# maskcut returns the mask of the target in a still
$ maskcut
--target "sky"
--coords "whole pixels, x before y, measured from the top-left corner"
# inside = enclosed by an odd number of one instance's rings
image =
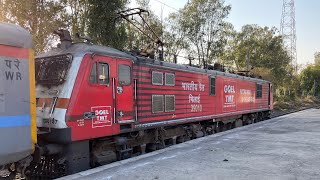
[[[320,24],[318,18],[320,18],[320,0],[295,0],[296,14],[296,23],[297,45],[298,64],[306,64],[314,62],[314,54],[316,51],[320,51]],[[226,4],[230,4],[232,7],[230,14],[227,21],[231,22],[234,26],[236,30],[240,30],[243,25],[250,24],[256,24],[262,26],[276,27],[276,28],[280,29],[280,25],[283,0],[225,0]],[[187,2],[189,0],[150,0],[151,9],[160,17],[162,13],[164,19],[169,13],[174,12],[178,9],[182,8]],[[134,0],[132,0],[131,7],[136,7]]]

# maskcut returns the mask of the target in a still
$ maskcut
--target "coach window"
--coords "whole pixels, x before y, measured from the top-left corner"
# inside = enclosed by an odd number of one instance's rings
[[[94,63],[92,66],[92,67],[89,80],[91,82],[89,83],[95,84],[108,85],[109,83],[109,67],[107,63],[103,63],[99,62],[100,63]]]
[[[152,71],[152,84],[155,85],[163,85],[163,73],[162,72]]]
[[[215,96],[216,94],[216,78],[214,77],[210,77],[210,94],[211,96]]]
[[[260,84],[256,84],[256,98],[262,98],[262,85]]]
[[[119,84],[124,85],[130,85],[131,83],[131,70],[130,66],[121,64],[121,65],[118,66],[118,72],[119,80]]]

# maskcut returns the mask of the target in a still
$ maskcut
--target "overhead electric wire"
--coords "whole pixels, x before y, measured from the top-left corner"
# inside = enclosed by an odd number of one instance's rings
[[[174,10],[178,12],[179,12],[179,10],[163,2],[159,0],[153,0],[156,1]]]

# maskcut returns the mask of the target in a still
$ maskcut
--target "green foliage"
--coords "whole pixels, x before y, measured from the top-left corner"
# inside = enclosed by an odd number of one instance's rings
[[[173,23],[173,28],[170,29],[175,28],[174,34],[170,37],[170,35],[166,35],[171,39],[167,40],[172,42],[172,38],[178,37],[177,41],[174,44],[178,45],[179,48],[189,48],[185,50],[187,50],[192,56],[196,55],[200,65],[211,63],[221,52],[226,43],[226,40],[223,35],[226,28],[229,24],[225,21],[231,9],[231,7],[225,4],[223,0],[192,0],[183,7],[178,13],[172,14],[170,18]],[[178,51],[172,47],[168,47],[169,51],[176,52]]]
[[[154,42],[157,38],[157,36],[161,39],[162,33],[163,35],[163,30],[164,28],[161,21],[151,10],[149,5],[150,1],[148,0],[136,0],[137,5],[138,4],[139,8],[149,11],[149,15],[143,14],[142,16],[146,21],[156,35],[156,36],[148,29],[147,25],[143,22],[141,18],[134,17],[135,21],[139,23],[144,26],[140,29],[144,29],[145,31],[152,39],[148,38],[145,34],[143,34],[132,25],[128,23],[126,23],[127,30],[128,34],[128,40],[126,48],[130,50],[135,49],[142,50],[140,49],[145,49],[149,44],[153,44]]]
[[[187,43],[186,32],[180,30],[183,28],[180,26],[183,24],[178,21],[182,18],[180,13],[171,13],[166,21],[166,30],[164,33],[163,39],[165,44],[165,48],[166,54],[165,52],[166,57],[165,60],[170,62],[174,62],[175,55],[179,55],[184,50],[190,49],[190,46],[188,42]]]
[[[245,25],[240,32],[233,32],[229,37],[228,45],[225,50],[223,54],[220,58],[224,64],[234,65],[238,71],[244,71],[251,70],[257,74],[268,78],[268,79],[276,84],[276,86],[284,85],[284,83],[288,81],[286,80],[291,78],[290,59],[286,50],[284,49],[282,37],[276,34],[276,28],[262,27],[255,25]],[[268,74],[264,73],[268,71]]]
[[[3,10],[2,8],[3,21],[17,24],[28,30],[33,36],[34,48],[37,53],[42,52],[45,48],[49,46],[52,41],[53,36],[52,35],[53,30],[60,28],[66,27],[66,18],[65,8],[63,5],[62,1],[50,0],[4,0],[2,3]]]
[[[90,5],[89,0],[61,0],[64,1],[65,6],[69,8],[70,10],[68,16],[68,20],[67,18],[68,23],[71,27],[70,26],[71,31],[70,31],[72,35],[75,35],[77,33],[83,33],[81,34],[87,33],[88,19],[87,19],[89,12],[89,7]]]
[[[320,102],[319,99],[313,96],[303,96],[305,97],[297,96],[293,97],[287,96],[283,96],[279,97],[275,97],[274,110],[278,110],[283,111],[292,110],[296,109],[297,110],[302,108],[300,107],[313,107],[318,106]]]
[[[316,52],[314,56],[314,60],[315,64],[318,64],[316,65],[320,64],[320,52]]]
[[[88,0],[89,5],[88,10],[87,21],[88,27],[87,31],[89,36],[93,38],[96,43],[103,45],[121,49],[126,45],[127,34],[126,31],[126,27],[124,23],[115,23],[115,19],[118,11],[123,10],[128,2],[127,0],[110,0],[106,1],[96,0]]]
[[[301,80],[301,87],[304,95],[312,95],[319,96],[320,94],[320,64],[316,64],[318,65],[310,65],[302,71],[300,76]]]

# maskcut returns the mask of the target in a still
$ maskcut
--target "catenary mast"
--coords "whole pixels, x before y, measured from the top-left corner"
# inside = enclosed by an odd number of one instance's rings
[[[291,58],[291,63],[292,65],[295,69],[297,72],[297,54],[296,43],[297,39],[296,34],[296,29],[295,10],[295,0],[283,0],[282,16],[281,20],[281,24],[280,31],[284,39],[284,44],[287,49],[289,54]]]

